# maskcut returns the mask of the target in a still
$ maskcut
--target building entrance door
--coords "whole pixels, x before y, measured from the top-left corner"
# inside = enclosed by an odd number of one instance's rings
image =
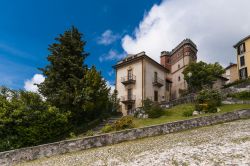
[[[128,114],[131,114],[132,112],[132,107],[133,109],[132,104],[128,104],[127,106]]]

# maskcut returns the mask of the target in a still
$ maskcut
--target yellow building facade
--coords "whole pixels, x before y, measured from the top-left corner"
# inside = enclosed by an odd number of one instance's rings
[[[240,40],[236,45],[235,43],[234,47],[236,50],[237,59],[237,63],[239,74],[239,79],[245,79],[249,77],[250,77],[250,35]]]

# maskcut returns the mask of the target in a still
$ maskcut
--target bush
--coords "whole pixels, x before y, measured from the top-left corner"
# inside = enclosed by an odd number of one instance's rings
[[[102,133],[107,133],[113,131],[114,129],[112,125],[107,124],[101,129]]]
[[[92,130],[88,130],[86,133],[87,136],[93,136],[94,135],[94,131]]]
[[[162,108],[157,104],[152,104],[154,105],[150,108],[151,109],[145,112],[147,113],[149,118],[157,118],[163,115],[164,113],[164,109]]]
[[[189,110],[187,110],[183,112],[183,116],[185,117],[189,117],[193,115],[193,110],[191,109]]]
[[[199,112],[202,112],[203,110],[204,109],[202,104],[196,103],[195,106],[195,110]]]
[[[119,130],[134,128],[135,127],[134,122],[134,118],[131,116],[125,116],[115,122],[113,125],[114,130],[118,131]]]
[[[143,105],[143,109],[150,119],[151,118],[157,118],[163,115],[164,113],[164,109],[160,107],[157,103],[153,103],[150,99],[146,99],[145,101],[144,99]]]
[[[229,94],[228,97],[230,97],[242,100],[250,100],[250,91],[243,91],[241,92],[236,93],[232,94]]]
[[[206,89],[199,92],[196,99],[196,103],[195,107],[197,111],[201,112],[202,111],[206,112],[213,113],[217,111],[217,107],[221,105],[222,98],[219,92],[215,90],[207,89]]]

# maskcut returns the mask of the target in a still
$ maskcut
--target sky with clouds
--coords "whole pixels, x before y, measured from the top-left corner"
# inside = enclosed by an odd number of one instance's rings
[[[72,25],[76,26],[84,35],[84,39],[87,43],[85,50],[91,54],[86,61],[89,66],[94,65],[100,70],[110,86],[114,84],[115,73],[112,69],[112,65],[122,58],[128,53],[137,53],[146,50],[146,54],[159,62],[160,52],[164,50],[170,51],[180,42],[186,38],[192,39],[198,47],[198,59],[208,62],[220,62],[224,67],[230,62],[235,62],[235,51],[232,46],[234,44],[242,38],[250,34],[250,14],[249,10],[250,0],[149,0],[123,0],[119,1],[115,0],[88,0],[84,1],[78,0],[49,0],[37,1],[29,0],[15,1],[2,0],[0,7],[0,85],[4,85],[16,89],[24,89],[36,92],[37,88],[32,84],[39,83],[44,79],[37,68],[43,67],[48,63],[46,59],[48,52],[48,45],[54,42],[54,38],[64,31]]]

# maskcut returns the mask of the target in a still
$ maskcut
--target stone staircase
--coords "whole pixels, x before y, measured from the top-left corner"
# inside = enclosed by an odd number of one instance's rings
[[[93,131],[96,133],[94,134],[98,134],[101,133],[101,129],[106,125],[110,125],[114,123],[114,122],[118,120],[123,116],[113,116],[115,117],[111,117],[106,120],[103,120],[103,122],[101,122],[98,126],[93,129]]]

